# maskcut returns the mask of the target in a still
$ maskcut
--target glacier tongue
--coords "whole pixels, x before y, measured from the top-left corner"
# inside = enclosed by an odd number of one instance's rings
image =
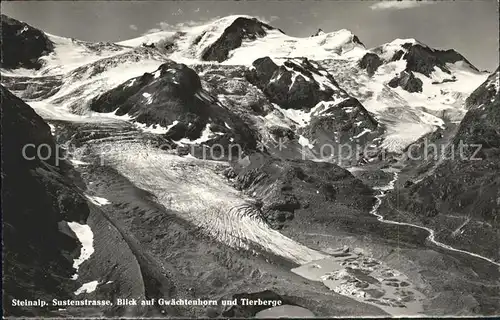
[[[260,218],[259,212],[252,203],[245,199],[242,194],[231,187],[219,172],[228,165],[219,162],[202,160],[168,154],[148,146],[135,143],[121,143],[110,145],[102,155],[102,160],[114,167],[137,186],[154,194],[160,203],[168,209],[173,210],[187,220],[203,229],[205,233],[223,243],[235,248],[250,249],[256,246],[263,250],[299,264],[303,264],[315,260],[326,258],[324,254],[308,248],[272,229]]]

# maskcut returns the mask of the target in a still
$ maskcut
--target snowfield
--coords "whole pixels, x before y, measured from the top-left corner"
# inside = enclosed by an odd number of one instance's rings
[[[438,128],[444,128],[445,121],[456,122],[461,120],[465,114],[465,98],[488,78],[488,73],[478,72],[461,62],[446,65],[457,79],[453,82],[432,83],[441,80],[442,72],[436,72],[430,75],[434,78],[429,78],[422,74],[414,72],[415,76],[423,82],[422,92],[410,93],[399,87],[391,88],[387,84],[392,78],[406,68],[406,60],[394,61],[381,65],[371,78],[358,67],[358,59],[348,58],[344,59],[330,59],[317,62],[330,73],[331,73],[344,90],[359,100],[367,110],[373,114],[377,120],[387,127],[387,133],[381,146],[392,152],[400,152],[413,142]],[[415,39],[399,39],[394,42],[387,44],[383,52],[391,52],[401,49],[400,44]]]
[[[326,59],[335,56],[356,56],[361,57],[366,51],[363,45],[354,42],[354,34],[348,30],[344,29],[334,32],[322,34],[315,37],[303,38],[291,37],[276,29],[267,29],[267,36],[251,41],[244,41],[240,47],[230,52],[229,57],[223,64],[232,65],[251,65],[254,60],[266,56],[279,58],[288,57],[308,57],[312,59]],[[198,26],[184,29],[180,32],[161,31],[118,43],[120,45],[134,47],[144,44],[149,45],[168,40],[175,42],[176,50],[168,58],[185,64],[202,63],[214,63],[201,61],[201,57],[207,48],[209,46],[221,37],[226,28],[230,26],[236,19],[241,18],[253,19],[254,17],[243,15],[232,15]]]
[[[76,222],[69,222],[67,223],[70,228],[75,234],[80,242],[82,246],[80,254],[78,258],[74,260],[73,267],[76,271],[72,278],[74,280],[78,279],[78,270],[81,264],[90,258],[90,256],[94,253],[93,240],[94,237],[91,228],[87,225],[83,224],[83,225]]]
[[[91,293],[95,291],[99,283],[97,280],[95,280],[84,284],[78,289],[74,292],[75,295],[79,295],[83,293]]]
[[[289,57],[308,57],[309,59],[316,60],[328,59],[334,57],[345,57],[349,56],[362,57],[366,50],[363,45],[353,42],[354,34],[344,29],[339,31],[308,38],[297,38],[288,36],[276,30],[269,31],[267,36],[258,39],[250,42],[244,42],[241,47],[232,51],[228,60],[222,63],[230,65],[250,65],[256,59],[265,56],[280,58]]]

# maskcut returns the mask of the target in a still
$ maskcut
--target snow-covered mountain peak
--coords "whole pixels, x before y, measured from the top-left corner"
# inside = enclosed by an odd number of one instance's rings
[[[243,65],[249,65],[257,59],[265,56],[282,58],[307,57],[312,60],[316,60],[345,58],[351,56],[361,57],[367,51],[365,47],[353,33],[348,30],[343,29],[338,31],[323,34],[313,37],[302,38],[289,36],[275,30],[268,31],[267,35],[254,41],[244,41],[240,47],[232,51],[224,64]]]
[[[119,43],[94,43],[44,34],[53,46],[50,53],[38,57],[43,63],[41,70],[8,69],[2,75],[50,76],[54,78],[33,90],[25,90],[20,93],[25,99],[47,98],[44,102],[56,107],[64,107],[78,114],[86,114],[88,105],[93,99],[126,81],[157,69],[159,65],[169,59],[201,71],[200,75],[205,82],[221,82],[220,78],[231,78],[232,84],[247,87],[248,96],[236,97],[237,104],[246,99],[250,109],[260,110],[264,117],[272,102],[284,110],[308,112],[322,101],[327,103],[329,107],[346,105],[345,110],[350,111],[352,107],[369,112],[381,123],[385,125],[394,138],[386,137],[385,145],[396,145],[400,149],[443,124],[443,118],[458,122],[465,112],[463,105],[466,96],[488,77],[481,73],[455,50],[436,50],[415,39],[397,39],[368,51],[355,34],[346,29],[326,33],[322,31],[311,37],[293,37],[251,16],[233,15],[202,24],[175,31],[161,31]],[[206,68],[223,74],[205,79],[201,76]],[[221,91],[213,96],[223,95],[227,101],[236,95]],[[256,89],[262,91],[264,96],[255,94]],[[314,133],[304,135],[314,139]],[[13,77],[5,81],[18,81]],[[207,92],[217,92],[214,87]],[[408,135],[408,127],[414,128]]]
[[[395,72],[400,72],[404,71],[418,75],[419,74],[430,79],[435,84],[446,82],[456,82],[458,77],[462,76],[465,73],[473,76],[478,75],[484,75],[462,55],[453,49],[442,50],[433,48],[415,39],[397,39],[377,47],[370,49],[369,56],[363,57],[362,64],[373,73],[381,64],[392,65],[396,68]],[[414,77],[410,73],[409,77]]]
[[[132,47],[142,46],[155,47],[171,55],[172,59],[188,64],[199,63],[205,61],[214,61],[221,62],[227,59],[229,52],[239,47],[243,42],[252,41],[265,36],[270,32],[278,34],[283,34],[283,32],[254,17],[246,15],[231,15],[203,24],[173,31],[162,31],[146,35],[117,43],[120,45]]]
[[[407,52],[409,48],[415,45],[419,45],[421,46],[428,47],[428,46],[417,40],[413,38],[402,39],[398,38],[394,40],[371,49],[371,51],[375,53],[380,56],[383,60],[388,62],[391,61],[398,60],[402,59],[403,54]]]
[[[117,43],[126,46],[153,46],[170,51],[171,59],[188,64],[194,64],[206,61],[212,61],[232,65],[251,65],[256,59],[267,56],[272,57],[308,57],[316,60],[342,56],[362,56],[367,49],[351,31],[344,29],[333,32],[326,33],[322,31],[313,37],[302,38],[289,36],[279,29],[274,27],[251,16],[243,15],[232,15],[201,25],[176,31],[163,31]]]

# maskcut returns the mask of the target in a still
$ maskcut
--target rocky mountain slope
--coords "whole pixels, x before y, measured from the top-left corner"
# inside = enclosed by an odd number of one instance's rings
[[[46,35],[46,34],[39,30],[2,14],[1,17],[1,26],[2,34],[1,45],[2,56],[1,67],[10,69],[22,67],[30,69],[37,69],[42,66],[38,61],[41,57],[50,53],[54,50],[54,45]]]
[[[435,165],[434,170],[420,181],[394,193],[387,204],[393,215],[409,221],[413,220],[437,230],[440,238],[461,248],[486,255],[497,261],[500,259],[499,214],[500,203],[499,172],[500,137],[498,131],[499,119],[499,74],[497,70],[466,99],[466,106],[468,110],[457,131]]]
[[[52,295],[62,298],[70,298],[72,293],[69,279],[74,272],[70,256],[77,248],[78,242],[68,227],[63,225],[63,221],[85,221],[90,213],[85,199],[76,185],[79,181],[78,176],[67,162],[59,163],[58,155],[55,154],[55,143],[48,125],[26,104],[2,86],[2,178],[3,244],[4,255],[3,263],[5,275],[3,284],[4,290],[4,306],[12,315],[23,315],[23,311],[12,307],[9,300],[13,299],[44,299]],[[40,147],[46,146],[43,162],[36,156],[37,150],[44,150]],[[32,148],[24,148],[30,143]],[[32,315],[39,314],[33,311]]]
[[[9,308],[11,315],[187,317],[231,317],[268,315],[283,309],[221,305],[223,300],[247,297],[280,300],[287,311],[316,316],[439,315],[490,315],[499,313],[498,248],[490,238],[498,236],[498,162],[498,71],[489,77],[454,50],[435,50],[414,39],[399,39],[369,50],[351,31],[319,32],[310,38],[293,38],[275,27],[248,16],[230,16],[206,24],[173,32],[164,31],[117,43],[94,43],[54,36],[8,17],[2,46],[42,48],[2,62],[2,99],[3,143],[9,155],[2,165],[2,183],[8,199],[4,224],[10,228],[5,239],[7,275],[5,304],[18,295],[82,299],[215,299],[217,306],[109,306],[90,308]],[[409,150],[429,137],[454,155],[460,141],[481,145],[483,161],[407,159]],[[16,156],[26,143],[43,144],[59,148],[65,160],[56,165],[55,159],[27,161]],[[421,224],[433,229],[437,239],[466,253],[435,245]],[[12,213],[20,211],[38,222],[29,225]],[[27,181],[37,201],[24,202]],[[407,224],[391,224],[377,219],[378,214]],[[47,215],[31,217],[38,208]],[[22,246],[12,245],[22,238]]]

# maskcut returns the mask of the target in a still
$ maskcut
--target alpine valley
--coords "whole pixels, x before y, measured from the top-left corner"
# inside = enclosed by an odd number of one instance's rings
[[[307,38],[296,38],[251,16],[231,16],[174,32],[162,31],[121,42],[89,42],[56,36],[2,14],[1,65],[3,261],[4,270],[3,309],[6,316],[61,317],[148,317],[237,318],[244,317],[479,316],[500,315],[500,119],[499,72],[480,71],[456,50],[437,50],[415,39],[398,39],[370,49],[351,31],[319,32]],[[190,301],[194,303],[116,303],[122,301]],[[232,301],[275,301],[274,306],[267,303],[222,303]],[[85,305],[76,301],[104,302]]]

